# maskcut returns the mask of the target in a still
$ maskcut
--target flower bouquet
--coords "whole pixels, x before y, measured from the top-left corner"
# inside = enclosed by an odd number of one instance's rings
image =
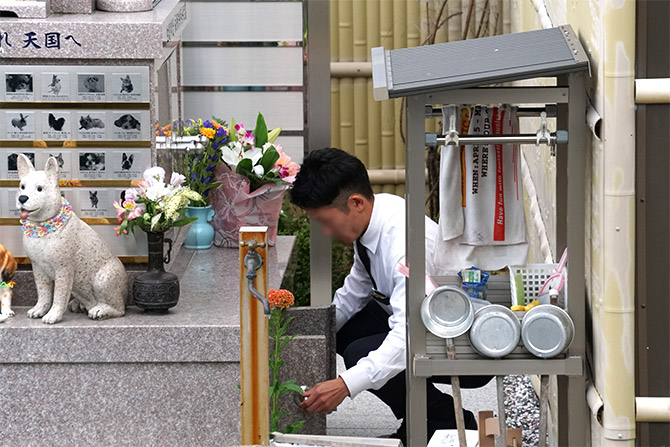
[[[168,229],[185,225],[196,219],[184,216],[188,202],[201,200],[201,195],[183,184],[185,179],[182,174],[172,173],[169,183],[165,183],[165,170],[160,167],[151,167],[145,171],[137,189],[133,188],[126,190],[122,202],[114,201],[119,226],[115,228],[118,235],[134,232],[136,225],[147,233],[148,245],[148,267],[146,272],[136,275],[133,282],[133,296],[135,304],[146,311],[164,313],[177,304],[179,296],[179,280],[175,274],[165,271],[164,264],[169,262],[172,240],[164,238],[164,234]],[[167,256],[163,256],[164,241],[169,244]]]
[[[274,245],[283,196],[294,180],[299,168],[275,141],[281,131],[281,127],[269,132],[263,115],[259,113],[254,131],[247,131],[244,126],[231,121],[231,131],[227,142],[220,148],[222,162],[216,169],[215,182],[221,184],[219,188],[211,191],[211,202],[216,213],[212,222],[216,232],[214,245],[235,248],[238,244],[239,227],[247,225],[268,226],[268,243]]]
[[[196,219],[183,216],[189,201],[198,201],[203,199],[200,194],[183,185],[185,176],[173,172],[169,183],[165,183],[165,170],[160,167],[151,167],[145,171],[137,189],[133,188],[125,190],[123,201],[113,201],[119,226],[115,228],[117,235],[133,232],[136,226],[148,233],[161,233],[171,228],[185,225]]]
[[[216,167],[221,163],[221,155],[220,148],[228,141],[229,131],[224,122],[213,117],[212,120],[189,120],[181,128],[181,134],[199,138],[195,143],[195,150],[186,152],[176,169],[185,175],[186,183],[190,189],[200,194],[200,200],[191,200],[186,212],[187,216],[197,218],[187,234],[184,243],[186,248],[195,249],[207,249],[211,247],[214,239],[215,231],[210,223],[215,213],[209,202],[209,193],[220,186],[219,182],[214,181]],[[159,129],[164,130],[170,131],[170,129]]]

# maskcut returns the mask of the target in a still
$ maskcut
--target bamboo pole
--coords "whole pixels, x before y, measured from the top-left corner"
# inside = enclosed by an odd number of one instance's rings
[[[489,10],[488,33],[489,36],[493,36],[498,34],[502,31],[498,27],[498,23],[500,19],[501,7],[501,0],[490,0]]]
[[[422,43],[420,39],[421,38],[420,13],[421,8],[420,7],[419,0],[407,0],[406,18],[407,36],[407,42],[406,47],[413,47],[418,46]]]
[[[439,26],[436,35],[435,43],[439,43],[448,42],[449,38],[449,29],[450,21],[444,21],[448,16],[448,10],[446,6],[439,20],[444,23],[440,26],[440,24],[436,22],[437,20],[437,15],[439,11],[442,7],[442,0],[438,0],[434,14],[434,18],[435,26]],[[447,4],[452,3],[454,0],[447,0]]]
[[[407,22],[405,17],[407,12],[407,0],[393,0],[393,49],[399,49],[407,46]],[[405,145],[400,136],[401,132],[399,126],[403,120],[402,117],[404,111],[401,105],[402,101],[398,98],[393,101],[394,126],[396,129],[394,140],[395,156],[395,168],[404,168],[405,164]]]
[[[381,103],[374,100],[372,93],[372,78],[367,79],[367,106],[368,118],[367,122],[368,128],[368,169],[380,169],[382,166],[382,146],[381,113]],[[372,58],[369,49],[380,45],[380,0],[366,0],[367,30],[367,39],[368,49],[366,57],[369,61]]]
[[[511,2],[503,0],[502,3],[503,6],[502,11],[502,30],[501,34],[507,34],[511,33]]]
[[[331,132],[331,147],[341,147],[341,142],[340,135],[341,131],[340,126],[340,98],[339,79],[332,78],[332,67],[331,70],[331,95],[330,110]],[[330,26],[330,52],[331,63],[339,63],[339,9],[338,0],[329,0]]]
[[[350,153],[354,153],[355,140],[354,135],[354,96],[353,79],[349,78],[344,78],[339,81],[340,85],[340,147],[344,150]]]
[[[339,56],[338,60],[341,62],[353,62],[353,0],[337,0],[338,8],[338,24]]]
[[[482,30],[480,30],[480,24],[483,24],[485,21],[486,11],[484,6],[485,0],[475,0],[475,5],[472,23],[471,24],[471,28],[473,28],[473,37],[484,37],[478,33],[482,33]]]
[[[331,112],[330,120],[331,122],[331,147],[341,148],[340,110],[340,80],[335,78],[331,78],[331,102],[330,106]]]
[[[354,123],[353,127],[354,133],[354,153],[364,164],[368,165],[368,113],[367,109],[368,99],[368,80],[363,78],[358,77],[353,80],[354,118]],[[353,2],[353,56],[354,62],[364,62],[368,60],[367,34],[366,25],[366,7],[365,2],[359,1]]]
[[[452,17],[449,21],[448,36],[448,41],[452,42],[454,41],[461,40],[462,34],[462,28],[463,14]],[[457,13],[462,11],[460,2],[452,0],[447,0],[447,16],[451,16]]]
[[[432,1],[423,1],[419,0],[419,5],[420,9],[419,13],[420,33],[420,42],[423,44],[426,40],[428,35],[428,31],[430,26],[430,18],[433,12]]]
[[[395,169],[395,153],[394,146],[395,142],[394,105],[394,101],[383,101],[381,104],[381,167],[384,169]],[[384,0],[381,4],[379,15],[380,19],[380,45],[387,49],[393,49],[394,45],[393,10],[391,0]],[[390,192],[385,189],[384,192]]]
[[[339,23],[338,4],[338,0],[329,0],[329,10],[330,18],[329,16],[330,26],[330,50],[331,62],[335,62],[339,61]]]
[[[349,78],[344,78],[340,80],[340,144],[342,149],[350,153],[354,153],[354,131],[353,127],[354,113],[354,102],[353,79]],[[352,0],[338,0],[339,32],[339,62],[353,62],[353,4]]]
[[[245,258],[251,249],[249,245],[243,246],[253,241],[265,244],[254,249],[262,258],[262,264],[256,272],[255,287],[260,294],[267,297],[267,227],[241,227],[240,232],[239,267],[240,274],[240,338],[241,350],[240,365],[241,379],[240,383],[241,397],[241,444],[246,445],[269,445],[269,375],[268,352],[268,322],[264,315],[263,305],[255,298],[251,294],[249,290],[249,281],[246,276]]]
[[[345,78],[349,77],[354,78],[360,77],[365,78],[372,78],[372,65],[370,61],[360,62],[337,62],[333,61],[330,65],[331,77],[338,78]]]

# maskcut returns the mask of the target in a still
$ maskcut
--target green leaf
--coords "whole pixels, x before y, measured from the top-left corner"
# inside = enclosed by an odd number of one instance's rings
[[[305,423],[305,421],[296,421],[286,426],[286,427],[283,433],[285,434],[289,434],[298,432],[303,426]]]
[[[247,158],[241,160],[238,164],[236,169],[236,173],[241,174],[239,175],[249,176],[253,168],[253,164],[251,159]]]
[[[256,126],[254,130],[255,144],[256,147],[262,147],[268,140],[268,131],[266,123],[263,116],[259,111],[257,118]]]
[[[260,163],[263,167],[267,176],[270,172],[273,168],[275,163],[279,158],[279,154],[275,148],[271,145],[265,152],[261,158]]]
[[[292,380],[290,380],[285,382],[281,385],[288,391],[293,391],[297,392],[301,394],[303,393],[303,389],[299,386]]]
[[[185,217],[187,218],[180,219],[174,222],[173,225],[175,227],[179,227],[184,226],[198,219],[195,217]]]

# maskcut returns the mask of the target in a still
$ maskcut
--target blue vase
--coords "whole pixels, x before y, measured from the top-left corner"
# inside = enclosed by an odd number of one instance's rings
[[[192,224],[185,238],[184,246],[189,249],[207,249],[212,246],[215,230],[209,222],[211,221],[214,215],[214,211],[210,205],[203,207],[187,207],[186,216],[198,218]]]

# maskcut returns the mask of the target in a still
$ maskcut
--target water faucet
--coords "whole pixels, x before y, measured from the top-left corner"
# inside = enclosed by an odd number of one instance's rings
[[[244,264],[246,268],[246,272],[245,275],[248,281],[248,287],[251,295],[257,299],[262,303],[264,311],[264,315],[269,318],[270,314],[270,307],[268,299],[264,296],[255,288],[254,281],[257,276],[257,271],[263,264],[263,259],[260,254],[256,251],[256,248],[266,248],[266,243],[253,240],[249,241],[243,241],[239,243],[241,247],[248,245],[249,249],[244,259]]]

